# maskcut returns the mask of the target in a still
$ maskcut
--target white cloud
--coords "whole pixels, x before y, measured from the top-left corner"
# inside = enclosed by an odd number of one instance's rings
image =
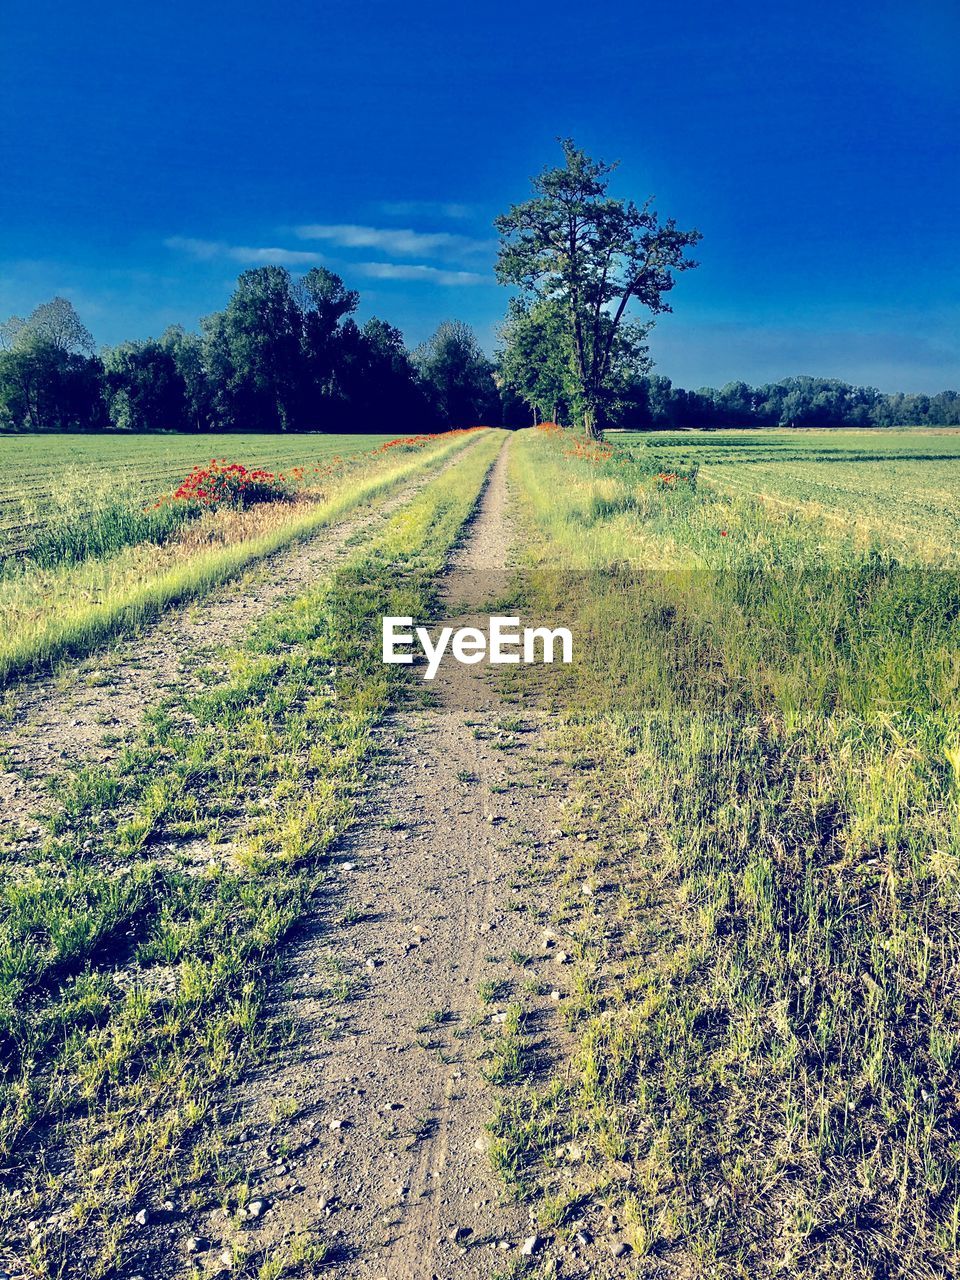
[[[321,264],[323,255],[312,251],[288,249],[281,247],[234,246],[222,241],[213,241],[187,237],[173,236],[163,241],[167,248],[186,253],[197,260],[209,261],[225,258],[241,263],[254,263],[264,265],[303,266]]]
[[[410,280],[425,281],[444,286],[458,286],[491,283],[493,278],[475,272],[443,269],[421,264],[401,264],[381,262],[360,262],[352,265],[351,269],[370,278],[389,280]]]
[[[489,252],[495,243],[447,232],[419,232],[409,228],[383,228],[354,224],[308,224],[293,228],[299,239],[327,241],[343,248],[373,248],[395,256],[437,255],[446,256]]]
[[[471,217],[474,212],[473,206],[463,203],[408,200],[410,201],[383,201],[377,206],[381,211],[391,217],[428,216],[437,216],[457,220]]]
[[[245,264],[269,264],[296,267],[320,264],[325,261],[347,274],[355,274],[374,279],[391,280],[424,281],[443,286],[463,286],[490,282],[490,277],[478,272],[413,263],[395,263],[380,261],[345,262],[339,263],[313,251],[288,249],[280,247],[259,247],[235,245],[222,241],[176,236],[163,241],[167,248],[184,253],[196,260],[213,262],[227,260]],[[368,242],[358,240],[352,248]],[[416,235],[412,231],[397,234]]]

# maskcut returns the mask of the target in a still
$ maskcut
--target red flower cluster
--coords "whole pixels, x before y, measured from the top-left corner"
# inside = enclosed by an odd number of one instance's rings
[[[473,427],[455,429],[440,433],[415,435],[397,438],[384,443],[373,453],[383,453],[396,448],[421,448],[436,441],[488,429],[484,426],[475,426]]]
[[[660,487],[669,488],[675,487],[678,479],[677,473],[661,472],[657,474],[656,479]]]
[[[593,463],[603,463],[611,461],[614,457],[615,451],[612,445],[602,442],[591,441],[585,438],[576,439],[573,447],[564,450],[564,455]]]
[[[535,430],[546,433],[557,433],[562,431],[564,429],[558,424],[551,421],[547,421],[536,424]]]
[[[249,470],[240,463],[227,463],[227,459],[213,460],[206,466],[196,466],[173,493],[172,500],[198,504],[209,507],[225,504],[245,508],[256,503],[283,500],[290,496],[290,487],[284,475],[260,469]],[[294,468],[299,472],[302,477],[302,468]]]

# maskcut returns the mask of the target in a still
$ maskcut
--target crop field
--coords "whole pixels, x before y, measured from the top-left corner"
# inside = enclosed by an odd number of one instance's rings
[[[874,535],[878,544],[905,554],[946,554],[960,544],[960,431],[943,430],[868,431],[840,430],[649,433],[622,433],[611,438],[649,450],[668,467],[699,463],[705,481],[733,493],[764,498],[769,504],[796,509],[807,518],[840,522]]]
[[[402,483],[427,459],[441,456],[464,438],[455,432],[444,438],[421,437],[415,442],[346,436],[262,444],[262,437],[220,437],[221,443],[245,448],[249,463],[225,463],[242,469],[234,478],[242,491],[262,475],[260,501],[249,501],[253,487],[238,502],[213,500],[220,465],[181,440],[156,452],[153,441],[144,440],[145,458],[138,458],[129,441],[115,442],[105,438],[88,443],[86,463],[77,478],[57,472],[50,459],[75,446],[36,437],[22,444],[22,474],[32,474],[34,490],[43,499],[19,549],[0,563],[0,674],[49,661],[68,651],[75,653],[147,617],[169,602],[198,595],[286,543],[300,539],[339,516]],[[284,462],[288,473],[264,471],[263,463],[273,456]],[[7,501],[16,505],[21,481],[14,471]],[[23,536],[23,522],[11,525],[11,537]],[[115,467],[126,468],[119,481]],[[111,458],[114,442],[122,448]]]
[[[0,554],[30,545],[31,535],[62,513],[65,507],[81,512],[97,509],[112,497],[149,502],[179,482],[194,466],[206,463],[213,457],[242,458],[249,467],[277,471],[296,466],[308,468],[329,464],[335,457],[346,457],[374,450],[392,437],[388,435],[300,435],[289,437],[230,433],[213,436],[159,435],[123,436],[99,435],[19,435],[0,439]]]
[[[197,1276],[590,1280],[936,1280],[960,1273],[960,568],[956,563],[960,435],[947,432],[610,433],[601,444],[546,424],[514,433],[487,428],[400,442],[331,467],[335,439],[215,449],[248,469],[204,472],[142,524],[120,522],[115,542],[68,539],[63,557],[18,557],[0,576],[3,741],[0,752],[0,1269],[19,1280]],[[429,683],[423,665],[383,662],[382,619],[477,628],[492,613],[571,630],[573,662],[492,665],[446,655]],[[322,469],[282,484],[254,472],[314,463]],[[149,484],[171,491],[203,452]]]

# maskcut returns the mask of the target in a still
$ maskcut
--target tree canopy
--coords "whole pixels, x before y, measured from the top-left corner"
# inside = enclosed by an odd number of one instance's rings
[[[436,410],[444,421],[466,426],[499,419],[499,398],[493,377],[494,367],[484,354],[471,328],[462,322],[446,321],[441,323],[431,338],[414,352],[414,363],[424,384],[430,389]]]
[[[649,199],[642,205],[608,196],[609,176],[616,166],[591,159],[568,138],[563,140],[564,166],[545,170],[532,181],[533,198],[516,205],[495,220],[502,239],[496,269],[500,282],[518,287],[531,302],[558,305],[566,323],[572,375],[572,410],[589,434],[600,434],[605,412],[615,398],[623,372],[645,356],[645,338],[654,317],[671,309],[667,297],[674,287],[676,275],[698,265],[686,252],[702,238],[697,230],[681,231],[672,218],[661,222]],[[649,313],[651,319],[643,323],[626,318],[633,302]]]
[[[400,330],[375,317],[361,327],[353,320],[360,296],[326,268],[314,268],[297,280],[282,267],[266,266],[242,273],[224,310],[202,320],[200,336],[172,326],[158,339],[122,343],[94,357],[92,339],[68,301],[59,298],[36,309],[27,320],[13,316],[0,330],[0,428],[19,430],[260,430],[393,431],[410,434],[485,421],[500,422],[500,406],[489,363],[469,326],[448,321],[414,357],[406,350]]]

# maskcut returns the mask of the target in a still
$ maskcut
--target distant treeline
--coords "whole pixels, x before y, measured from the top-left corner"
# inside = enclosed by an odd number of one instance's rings
[[[340,431],[413,433],[481,423],[521,426],[545,414],[566,422],[570,411],[562,395],[562,370],[553,380],[561,390],[547,397],[519,395],[511,364],[517,360],[507,340],[497,365],[486,357],[470,327],[457,321],[443,322],[428,342],[409,352],[398,329],[377,317],[360,327],[353,318],[360,297],[332,272],[317,267],[298,280],[281,267],[269,266],[243,272],[225,309],[202,320],[199,335],[174,325],[156,339],[123,343],[96,354],[92,338],[69,302],[60,297],[0,326],[0,431]],[[653,429],[693,427],[960,425],[960,395],[949,390],[936,395],[890,395],[832,380],[797,377],[753,389],[740,381],[718,389],[682,390],[665,377],[642,375],[638,367],[623,378],[606,425]],[[532,407],[546,397],[548,408]]]
[[[157,339],[124,343],[95,355],[94,342],[69,302],[60,297],[37,308],[27,320],[15,316],[0,328],[0,427],[7,431],[355,431],[413,433],[500,420],[501,406],[491,364],[466,324],[443,322],[428,343],[409,353],[399,330],[376,317],[360,327],[352,318],[360,298],[333,273],[318,267],[297,280],[281,267],[267,266],[242,273],[226,309],[203,319],[199,336],[174,325]]]
[[[654,376],[637,378],[620,400],[619,415],[623,425],[651,429],[745,427],[829,427],[960,426],[960,393],[948,390],[932,396],[921,394],[884,394],[873,388],[854,386],[837,380],[800,376],[753,388],[741,381],[729,383],[721,389],[707,388],[689,391],[673,386],[669,377]]]

